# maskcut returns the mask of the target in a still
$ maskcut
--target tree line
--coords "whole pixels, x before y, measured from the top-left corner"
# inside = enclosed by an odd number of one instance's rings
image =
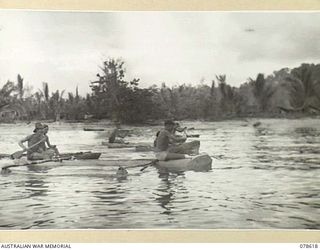
[[[107,118],[125,123],[143,123],[160,119],[173,118],[178,120],[193,119],[216,120],[230,118],[263,116],[268,117],[277,117],[293,115],[311,115],[320,113],[320,64],[309,64],[305,63],[293,69],[285,68],[278,70],[267,76],[260,72],[255,79],[250,78],[238,87],[233,87],[228,84],[226,75],[216,75],[210,85],[200,84],[195,86],[184,84],[169,87],[164,83],[159,87],[155,85],[145,88],[139,87],[139,79],[125,80],[125,73],[124,62],[120,60],[108,59],[99,68],[99,72],[90,84],[91,92],[84,96],[79,95],[77,87],[74,93],[58,90],[50,92],[48,83],[44,82],[42,88],[34,92],[24,86],[24,79],[18,74],[16,82],[8,81],[0,90],[0,110],[12,109],[16,111],[17,115],[16,119],[25,120],[66,120],[103,119]]]

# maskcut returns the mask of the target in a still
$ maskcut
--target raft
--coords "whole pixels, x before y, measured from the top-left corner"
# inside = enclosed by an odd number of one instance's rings
[[[183,159],[164,161],[159,161],[155,164],[157,168],[158,168],[160,172],[178,172],[191,171],[204,172],[208,171],[212,169],[212,160],[210,156],[206,155],[198,155],[200,156],[196,156],[191,159]]]

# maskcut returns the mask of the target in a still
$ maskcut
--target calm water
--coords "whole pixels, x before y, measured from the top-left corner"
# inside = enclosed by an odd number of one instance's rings
[[[242,229],[320,229],[320,119],[288,120],[261,120],[261,125],[257,127],[252,126],[258,120],[217,122],[207,123],[195,122],[182,124],[196,129],[193,133],[200,133],[201,146],[200,151],[206,152],[213,157],[213,170],[205,173],[195,172],[186,172],[182,174],[161,175],[152,166],[141,172],[139,168],[129,170],[130,174],[127,179],[119,180],[114,177],[117,166],[102,166],[88,162],[87,166],[19,167],[14,169],[9,176],[0,175],[0,229],[82,229],[91,228],[102,229],[139,228]],[[103,152],[101,160],[116,159],[133,159],[152,158],[152,153],[138,153],[130,149],[109,149],[100,143],[107,137],[108,131],[96,132],[84,132],[83,127],[91,126],[112,129],[105,124],[61,124],[51,123],[49,134],[52,144],[57,144],[61,152],[85,151],[89,150]],[[17,140],[33,131],[33,124],[0,124],[0,153],[11,153],[18,150]],[[159,127],[134,127],[134,136],[126,138],[129,141],[152,142],[155,133]]]

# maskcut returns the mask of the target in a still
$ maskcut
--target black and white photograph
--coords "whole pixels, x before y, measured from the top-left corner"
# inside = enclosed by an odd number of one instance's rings
[[[0,230],[137,229],[289,230],[320,230],[320,12],[312,11],[98,11],[13,10],[0,9],[0,177]]]

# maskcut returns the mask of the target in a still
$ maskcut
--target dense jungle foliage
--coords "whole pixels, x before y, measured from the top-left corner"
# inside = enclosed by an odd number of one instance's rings
[[[124,62],[120,60],[110,59],[102,63],[96,78],[90,84],[92,92],[84,96],[80,96],[76,87],[75,93],[67,93],[63,90],[57,90],[50,93],[48,83],[44,82],[42,90],[32,91],[28,86],[24,87],[24,79],[18,74],[16,82],[8,81],[0,90],[0,121],[25,120],[61,120],[80,121],[86,119],[102,119],[106,118],[120,121],[124,123],[143,123],[166,118],[173,118],[179,120],[192,119],[215,120],[244,117],[278,117],[320,115],[320,64],[303,64],[296,68],[290,69],[286,68],[276,71],[271,75],[258,74],[255,79],[250,78],[238,87],[233,87],[228,84],[226,75],[214,75],[211,86],[200,84],[188,85],[184,84],[168,87],[164,82],[160,87],[153,85],[147,88],[139,87],[139,79],[125,80],[125,73]]]

